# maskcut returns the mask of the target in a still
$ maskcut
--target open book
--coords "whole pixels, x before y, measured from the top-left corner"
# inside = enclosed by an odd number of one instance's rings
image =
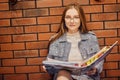
[[[75,62],[68,62],[60,61],[52,59],[50,59],[43,61],[43,64],[46,65],[51,66],[55,68],[60,69],[75,70],[83,70],[85,72],[89,70],[94,67],[94,66],[100,62],[110,53],[113,48],[118,42],[117,40],[115,43],[110,46],[106,46],[104,47],[98,52],[94,55],[88,59],[82,62],[83,63]]]

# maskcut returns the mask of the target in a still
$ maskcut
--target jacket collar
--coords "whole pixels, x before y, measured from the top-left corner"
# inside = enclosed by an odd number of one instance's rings
[[[59,39],[59,42],[66,42],[67,40],[66,35],[67,37],[67,33],[63,34]],[[87,35],[86,37],[87,34],[80,33],[81,40],[83,41],[88,39]]]
[[[81,33],[80,36],[82,41],[85,40],[89,39],[88,38],[86,35],[88,34],[85,33]]]

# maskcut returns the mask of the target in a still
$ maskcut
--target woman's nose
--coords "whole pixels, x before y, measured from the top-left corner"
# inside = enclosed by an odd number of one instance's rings
[[[74,19],[72,18],[71,17],[70,22],[74,22]]]

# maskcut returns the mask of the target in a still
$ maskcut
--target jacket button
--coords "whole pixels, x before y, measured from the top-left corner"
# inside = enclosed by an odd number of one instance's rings
[[[93,49],[94,48],[91,48],[91,52]]]

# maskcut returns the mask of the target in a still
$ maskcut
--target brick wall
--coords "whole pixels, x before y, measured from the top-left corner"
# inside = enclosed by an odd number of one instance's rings
[[[120,41],[120,4],[120,0],[101,0],[101,2],[98,2],[94,0],[42,0],[18,0],[17,4],[13,6],[9,6],[8,0],[0,0],[0,80],[49,80],[50,76],[46,73],[43,70],[41,66],[42,65],[42,61],[46,58],[47,52],[48,40],[50,36],[54,34],[58,28],[59,22],[60,24],[61,15],[64,9],[64,6],[70,3],[74,2],[78,2],[83,8],[84,9],[87,20],[87,24],[89,29],[94,31],[98,37],[100,46],[102,47],[105,45],[110,45],[116,41],[116,40]],[[119,42],[117,46],[116,45],[110,54],[109,54],[105,60],[104,67],[104,69],[101,75],[102,79],[105,80],[120,80],[120,42]]]

